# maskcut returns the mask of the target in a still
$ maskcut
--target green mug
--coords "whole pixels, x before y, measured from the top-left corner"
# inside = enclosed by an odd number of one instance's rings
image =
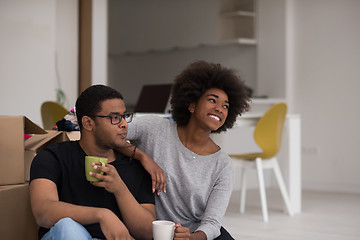
[[[102,166],[105,166],[108,160],[107,158],[92,156],[85,156],[85,169],[86,179],[91,182],[96,182],[100,181],[100,180],[94,177],[89,175],[90,172],[103,174],[104,173],[98,170],[95,170],[92,165],[93,162],[100,162]]]

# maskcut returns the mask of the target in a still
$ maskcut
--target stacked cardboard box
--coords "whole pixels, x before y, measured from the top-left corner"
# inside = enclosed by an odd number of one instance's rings
[[[51,144],[56,142],[60,142],[70,140],[76,140],[80,138],[80,132],[72,132],[46,131],[24,116],[0,116],[0,166],[0,174],[0,239],[37,239],[37,226],[31,211],[29,196],[29,188],[30,168],[32,160],[37,153]],[[25,141],[24,134],[28,134],[32,136]]]
[[[38,227],[31,211],[29,196],[29,187],[28,182],[24,184],[20,184],[0,186],[0,209],[1,214],[0,219],[0,239],[19,239],[33,240],[37,239],[37,235]]]

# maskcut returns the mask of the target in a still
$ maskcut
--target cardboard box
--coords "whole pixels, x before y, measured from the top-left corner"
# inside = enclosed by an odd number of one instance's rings
[[[17,185],[0,186],[0,239],[27,240],[34,240],[38,239],[38,227],[34,218],[31,210],[29,192],[29,188],[28,184],[21,184]]]
[[[47,134],[39,135],[35,135],[25,141],[25,153],[24,158],[25,170],[24,168],[25,174],[25,180],[29,182],[30,176],[30,169],[32,161],[36,154],[50,145],[57,142],[60,142],[72,140],[72,141],[81,139],[80,138],[80,131],[69,132],[57,131],[47,131],[46,130]]]
[[[57,131],[46,131],[24,116],[0,116],[0,164],[6,168],[0,168],[0,185],[19,184],[24,183],[29,180],[31,162],[36,154],[37,153],[51,144],[57,142],[61,142],[69,140],[76,140],[80,139],[80,131],[69,132]],[[34,134],[31,138],[24,140],[24,134]]]
[[[23,116],[0,116],[0,164],[5,167],[0,168],[0,185],[17,184],[21,183],[25,183],[24,164],[24,134],[46,134],[46,131],[41,128],[27,118]]]

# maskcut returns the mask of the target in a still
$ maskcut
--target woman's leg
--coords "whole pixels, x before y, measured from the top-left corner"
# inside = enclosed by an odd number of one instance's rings
[[[221,232],[219,237],[218,237],[214,240],[234,240],[234,238],[230,235],[225,228],[221,227],[220,232]]]
[[[58,240],[62,239],[71,240],[91,240],[92,238],[91,236],[85,228],[80,224],[76,222],[70,218],[64,218],[60,220],[43,236],[42,240]]]

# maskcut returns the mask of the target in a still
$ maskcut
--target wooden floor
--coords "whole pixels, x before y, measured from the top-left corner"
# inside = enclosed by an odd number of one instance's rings
[[[360,240],[360,194],[354,194],[330,193],[307,191],[303,191],[302,201],[302,212],[291,217],[283,211],[282,199],[279,190],[267,190],[269,221],[266,223],[263,222],[259,194],[257,190],[249,190],[247,193],[246,205],[244,214],[239,214],[239,192],[234,192],[231,198],[229,206],[224,218],[222,224],[231,234],[235,239],[239,240],[243,239],[250,240],[255,239],[278,240],[342,240]]]

